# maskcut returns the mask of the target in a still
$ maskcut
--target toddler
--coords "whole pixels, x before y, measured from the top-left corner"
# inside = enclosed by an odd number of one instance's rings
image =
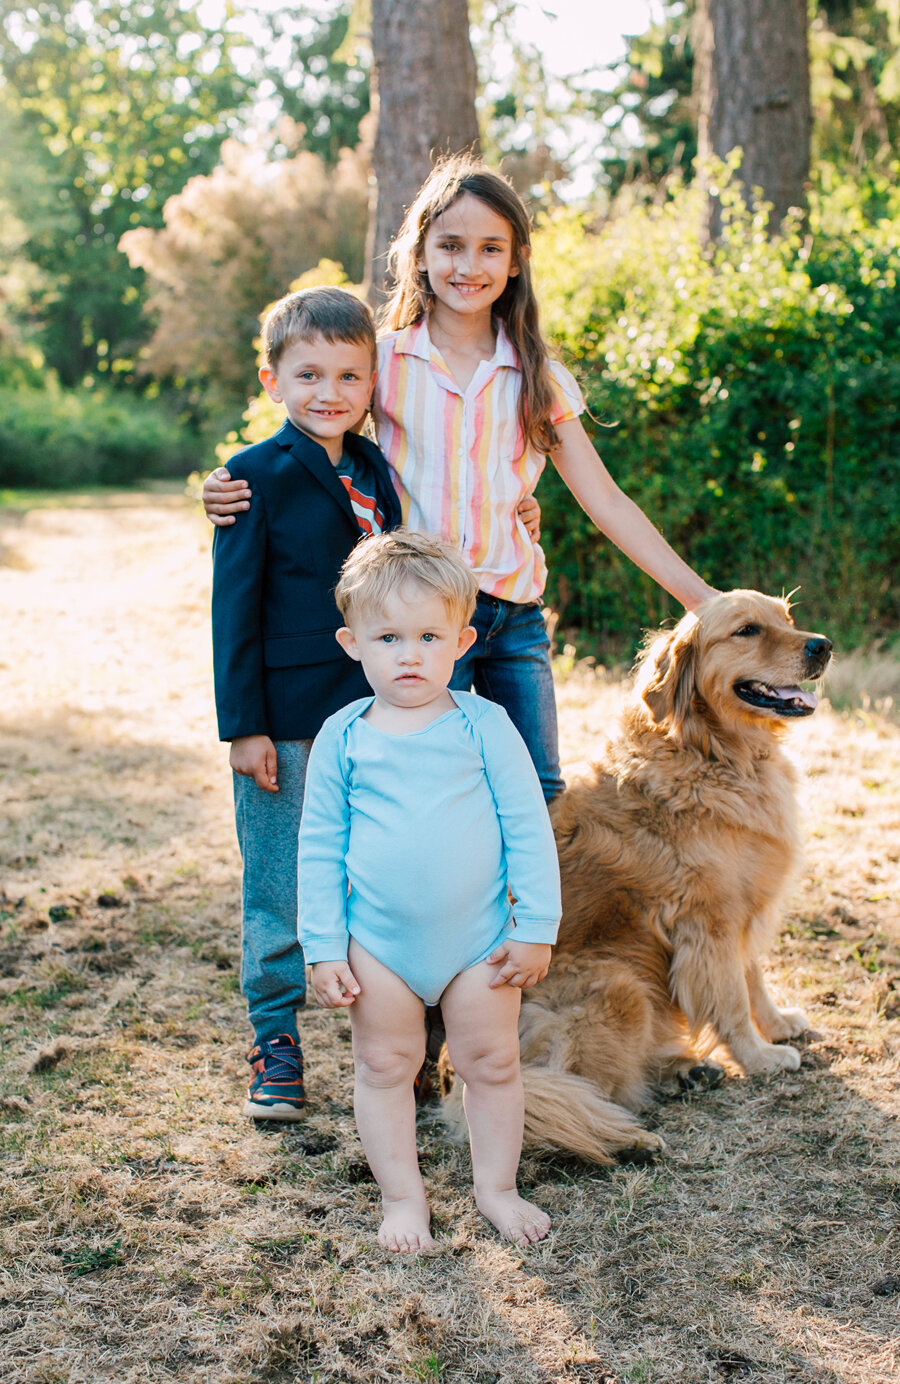
[[[503,1236],[521,1245],[543,1239],[550,1217],[518,1195],[515,1181],[524,1127],[517,1026],[521,992],[546,975],[561,911],[556,850],[541,787],[525,745],[503,709],[473,693],[447,690],[457,661],[472,646],[477,581],[461,556],[446,543],[399,529],[364,540],[347,559],[334,596],[346,625],[336,635],[345,652],[360,663],[374,694],[354,702],[327,720],[311,749],[299,847],[300,935],[317,1000],[326,1007],[350,1006],[355,1068],[355,1114],[365,1153],[382,1193],[384,1215],[378,1240],[387,1250],[413,1252],[432,1246],[428,1206],[416,1156],[413,1082],[424,1058],[423,1005],[441,1002],[450,1058],[464,1085],[476,1204]]]

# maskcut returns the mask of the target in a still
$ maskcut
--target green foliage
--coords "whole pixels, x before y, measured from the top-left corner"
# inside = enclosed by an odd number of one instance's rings
[[[810,0],[809,50],[813,119],[813,161],[821,160],[877,178],[890,172],[900,139],[900,0]],[[659,20],[647,32],[628,38],[626,56],[611,74],[611,81],[585,90],[579,95],[582,108],[603,121],[607,151],[603,161],[603,180],[611,193],[635,179],[658,183],[675,171],[689,175],[696,148],[696,115],[693,98],[693,59],[691,32],[697,0],[659,0]]]
[[[855,644],[900,625],[900,592],[897,585],[900,423],[900,195],[887,185],[880,190],[881,218],[868,220],[846,184],[812,201],[808,238],[795,229],[774,241],[767,239],[765,211],[745,209],[722,170],[719,185],[725,216],[724,240],[710,256],[700,247],[698,190],[682,189],[663,205],[637,200],[596,235],[570,212],[548,220],[536,238],[536,265],[547,327],[580,378],[595,422],[587,424],[612,475],[661,528],[679,552],[715,586],[753,586],[774,593],[801,586],[799,619]],[[550,468],[539,495],[551,577],[549,600],[559,608],[563,625],[580,629],[618,652],[635,630],[678,610],[576,511],[560,480]]]
[[[810,60],[814,121],[814,156],[880,174],[888,171],[895,159],[900,130],[900,0],[819,0],[810,27]]]
[[[247,101],[251,84],[235,68],[231,55],[237,39],[224,27],[205,27],[197,6],[175,0],[36,0],[25,8],[2,7],[0,23],[0,188],[28,232],[20,251],[41,277],[41,291],[34,294],[30,307],[35,342],[66,384],[76,383],[95,372],[113,379],[128,374],[136,345],[146,333],[140,298],[141,279],[118,250],[119,236],[133,225],[160,225],[163,205],[194,174],[211,170],[234,113]]]
[[[662,19],[645,33],[627,37],[625,58],[612,72],[612,83],[590,90],[581,98],[587,111],[604,122],[608,150],[603,161],[603,181],[612,193],[636,178],[657,182],[677,170],[689,170],[696,154],[696,115],[692,104],[693,58],[691,36],[693,3],[686,4],[681,0],[662,0]]]
[[[130,484],[142,479],[185,475],[194,463],[195,442],[188,430],[173,420],[161,404],[96,389],[63,389],[51,381],[47,388],[0,385],[0,413],[4,419],[0,441],[0,488],[29,487],[57,489],[86,485]]]
[[[283,68],[269,66],[268,74],[282,114],[302,127],[302,147],[324,159],[330,166],[337,163],[342,148],[355,148],[360,139],[359,126],[369,109],[369,87],[370,45],[362,38],[353,0],[340,0],[334,11],[323,16],[307,8],[297,7],[271,15],[269,21],[274,45],[284,36],[290,40],[290,57]]]
[[[121,1237],[110,1243],[102,1245],[91,1245],[86,1243],[65,1251],[62,1256],[63,1266],[75,1277],[104,1270],[121,1263],[123,1257]]]

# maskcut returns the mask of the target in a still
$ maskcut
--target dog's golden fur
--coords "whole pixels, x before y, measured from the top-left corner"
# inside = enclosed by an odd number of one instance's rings
[[[566,1149],[601,1162],[626,1149],[655,1150],[662,1142],[633,1116],[654,1084],[675,1075],[688,1085],[718,1080],[722,1071],[702,1059],[719,1043],[748,1074],[799,1067],[799,1053],[783,1041],[805,1030],[802,1012],[777,1008],[765,987],[759,959],[773,937],[779,903],[798,861],[795,771],[780,747],[788,718],[810,713],[816,699],[794,685],[820,675],[830,655],[827,639],[795,629],[787,602],[744,590],[715,597],[652,642],[640,660],[634,695],[626,706],[618,734],[589,776],[574,783],[552,806],[562,876],[563,920],[549,976],[524,998],[520,1031],[526,1098],[526,1141],[533,1146]]]

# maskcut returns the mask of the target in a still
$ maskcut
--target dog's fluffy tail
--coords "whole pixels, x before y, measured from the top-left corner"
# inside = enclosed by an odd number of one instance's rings
[[[522,1069],[525,1098],[525,1146],[544,1151],[561,1150],[604,1165],[610,1165],[618,1154],[632,1153],[646,1158],[664,1148],[664,1142],[659,1136],[643,1128],[628,1110],[604,1098],[592,1082],[572,1073],[526,1064]]]
[[[525,1103],[524,1143],[526,1147],[544,1152],[561,1152],[603,1165],[610,1165],[618,1158],[632,1156],[637,1160],[647,1160],[666,1147],[661,1137],[642,1127],[630,1111],[604,1097],[594,1083],[573,1073],[544,1066],[525,1063],[522,1068]],[[457,1076],[445,1098],[441,1115],[452,1137],[464,1139],[466,1131],[462,1082]]]

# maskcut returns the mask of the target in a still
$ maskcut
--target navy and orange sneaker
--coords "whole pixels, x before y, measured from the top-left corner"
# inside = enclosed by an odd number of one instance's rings
[[[271,1040],[257,1044],[247,1055],[247,1061],[251,1064],[254,1074],[243,1110],[243,1114],[257,1120],[271,1120],[290,1121],[302,1119],[305,1112],[305,1092],[303,1080],[303,1060],[300,1045],[289,1035],[283,1034]]]

